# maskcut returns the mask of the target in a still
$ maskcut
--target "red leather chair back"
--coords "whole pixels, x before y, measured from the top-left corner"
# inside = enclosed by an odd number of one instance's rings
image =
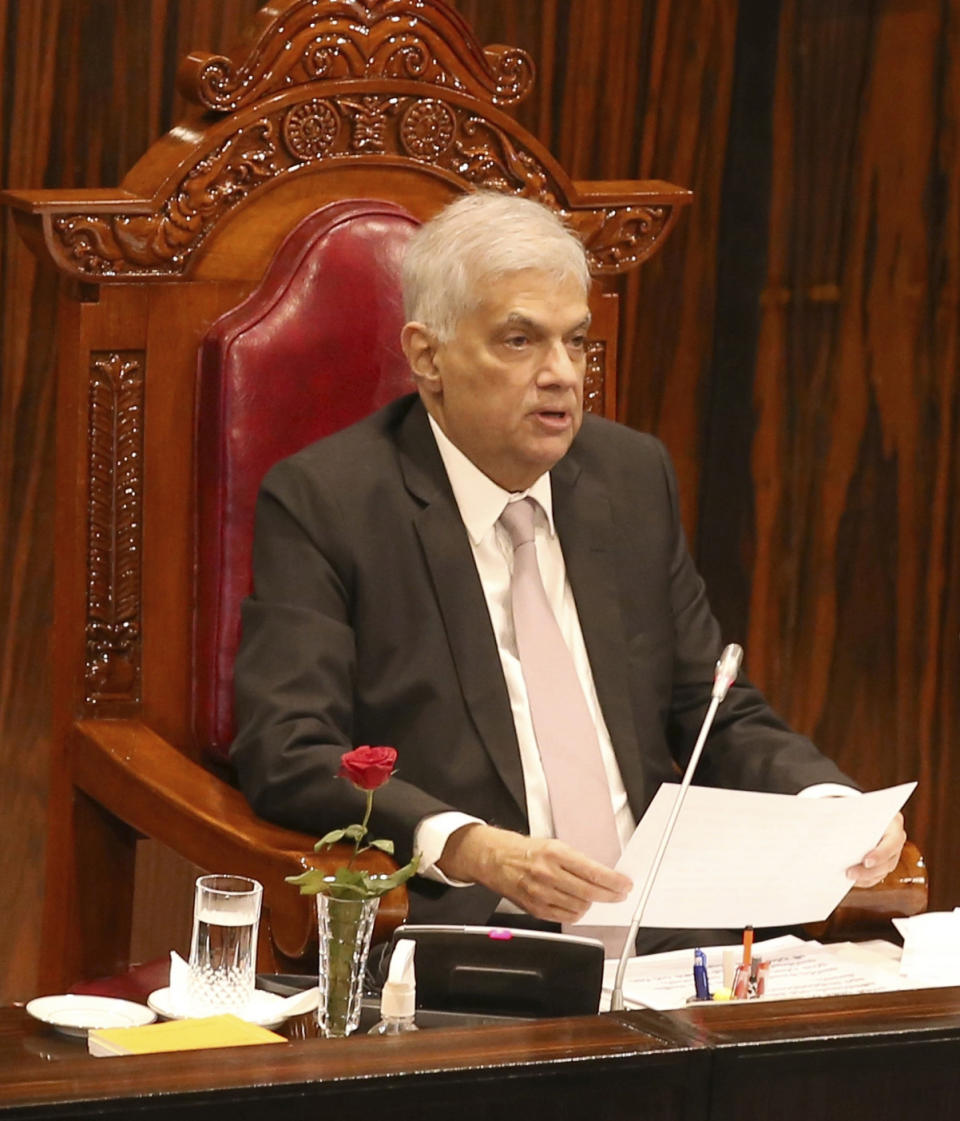
[[[418,221],[395,203],[351,199],[329,205],[307,217],[283,242],[257,291],[212,325],[201,346],[198,375],[197,428],[197,606],[194,654],[194,727],[199,740],[214,756],[225,757],[233,735],[233,663],[239,639],[241,601],[249,592],[255,500],[262,477],[273,464],[319,438],[344,427],[413,387],[398,339],[403,322],[399,275],[403,250]]]

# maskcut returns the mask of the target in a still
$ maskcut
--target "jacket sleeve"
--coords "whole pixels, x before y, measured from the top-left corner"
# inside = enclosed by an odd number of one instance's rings
[[[269,473],[258,496],[253,559],[254,587],[242,610],[242,635],[235,668],[235,708],[238,731],[230,751],[241,789],[257,812],[269,820],[318,835],[361,819],[365,799],[348,781],[336,778],[341,754],[354,746],[354,706],[357,645],[351,617],[355,572],[347,520],[336,499],[311,483],[294,461],[284,461]],[[398,859],[409,858],[415,826],[426,815],[455,808],[403,779],[402,770],[376,794],[374,826],[396,842]]]

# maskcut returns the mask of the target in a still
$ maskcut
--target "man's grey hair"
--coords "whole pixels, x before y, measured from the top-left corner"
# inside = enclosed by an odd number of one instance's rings
[[[405,319],[422,323],[442,342],[450,341],[461,318],[477,307],[476,285],[529,268],[552,274],[559,282],[571,278],[581,283],[586,295],[592,282],[583,244],[552,210],[532,200],[490,191],[481,191],[459,197],[422,226],[410,240],[404,258],[402,273]]]

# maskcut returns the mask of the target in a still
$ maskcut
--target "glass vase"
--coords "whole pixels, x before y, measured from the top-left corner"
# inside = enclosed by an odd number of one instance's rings
[[[345,1037],[357,1028],[360,1018],[364,973],[380,898],[344,900],[321,893],[316,896],[319,932],[319,991],[318,1020],[321,1034],[326,1037]]]

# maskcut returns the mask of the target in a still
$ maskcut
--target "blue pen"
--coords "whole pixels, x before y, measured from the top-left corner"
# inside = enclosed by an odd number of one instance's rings
[[[693,972],[695,987],[695,995],[697,1000],[710,1000],[711,996],[708,978],[706,955],[702,949],[696,948],[694,954],[694,963]]]

